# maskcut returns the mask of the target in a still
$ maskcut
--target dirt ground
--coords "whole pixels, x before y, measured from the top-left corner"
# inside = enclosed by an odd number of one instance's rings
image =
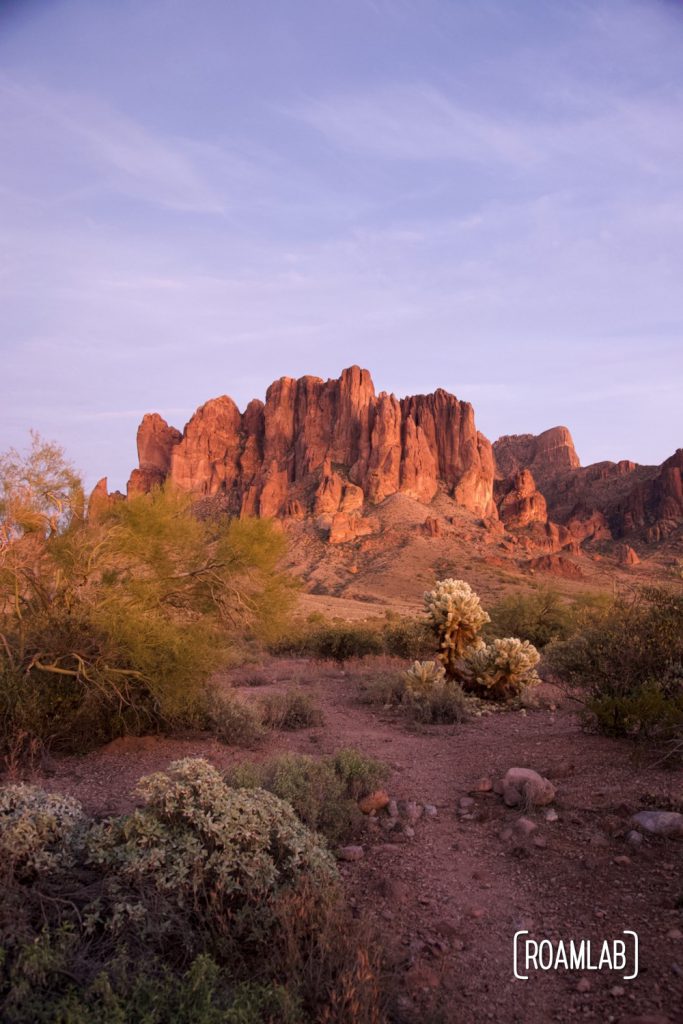
[[[392,797],[436,805],[438,816],[416,822],[414,838],[400,837],[368,823],[362,838],[364,858],[341,866],[351,904],[378,927],[392,974],[393,1020],[402,1024],[542,1024],[578,1021],[654,1024],[683,1022],[683,841],[649,838],[636,848],[626,840],[629,815],[643,807],[676,807],[683,798],[682,775],[635,761],[631,744],[582,733],[571,704],[546,691],[543,710],[494,714],[459,725],[410,728],[392,713],[360,704],[357,684],[362,675],[399,666],[370,660],[346,669],[290,659],[264,663],[265,687],[239,686],[245,672],[223,676],[224,685],[238,686],[245,699],[299,685],[314,697],[325,717],[321,726],[292,733],[276,733],[256,752],[228,748],[209,738],[120,740],[89,756],[56,759],[38,783],[77,796],[93,813],[117,813],[129,808],[136,779],[182,756],[204,756],[221,768],[244,758],[261,758],[284,749],[318,755],[352,745],[389,763],[392,772],[387,788]],[[634,981],[622,981],[621,972],[534,972],[527,982],[513,978],[513,934],[523,928],[535,939],[592,940],[594,948],[632,928],[640,938],[640,974]],[[521,816],[492,793],[476,794],[474,810],[463,817],[458,805],[482,776],[500,777],[511,766],[533,767],[555,783],[557,821],[547,822],[541,810],[529,813],[538,827],[520,847],[504,832]]]

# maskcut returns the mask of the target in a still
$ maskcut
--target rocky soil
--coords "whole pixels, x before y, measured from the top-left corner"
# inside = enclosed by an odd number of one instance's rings
[[[392,773],[386,788],[392,803],[367,816],[353,853],[339,863],[352,905],[374,922],[387,955],[394,1021],[404,1024],[482,1024],[543,1024],[575,1021],[656,1024],[683,1022],[683,840],[634,829],[632,815],[646,808],[680,811],[683,798],[682,776],[634,759],[631,745],[582,733],[571,705],[555,692],[545,690],[541,709],[494,714],[456,726],[410,728],[395,714],[361,705],[358,700],[358,682],[370,672],[397,671],[398,665],[379,659],[347,668],[291,660],[267,662],[261,669],[267,684],[257,689],[239,685],[248,678],[244,672],[225,675],[223,684],[238,686],[246,699],[300,685],[316,699],[324,714],[323,726],[294,733],[273,733],[262,749],[252,753],[225,747],[208,737],[127,739],[82,758],[56,759],[38,783],[72,794],[97,813],[119,812],[131,806],[130,791],[138,777],[183,756],[203,756],[220,766],[285,750],[321,755],[352,745],[389,763]],[[640,936],[640,975],[635,981],[624,981],[619,972],[537,972],[526,982],[513,978],[513,934],[521,928],[537,939],[590,939],[597,945],[633,928]],[[489,788],[512,767],[532,768],[546,777],[555,793],[551,803],[523,808]]]

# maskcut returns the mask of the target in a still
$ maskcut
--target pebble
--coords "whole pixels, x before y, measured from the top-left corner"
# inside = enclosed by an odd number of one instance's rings
[[[625,989],[621,986],[615,986],[610,989],[610,993],[613,997],[617,998],[623,996],[625,993]]]
[[[406,819],[412,824],[416,823],[422,815],[423,811],[422,805],[419,804],[414,801],[407,801],[403,807],[403,813]]]
[[[364,857],[364,851],[362,846],[354,845],[350,845],[337,849],[337,855],[338,859],[349,862],[353,862],[358,861]]]
[[[458,803],[459,813],[463,814],[471,812],[475,808],[476,804],[475,800],[471,797],[465,797],[460,798]]]
[[[635,847],[641,846],[643,842],[643,837],[640,833],[635,830],[630,830],[626,835],[626,841],[631,845]]]
[[[528,836],[537,829],[536,823],[527,817],[520,817],[515,823],[514,828],[517,833],[524,836]]]
[[[547,840],[542,836],[536,836],[533,841],[534,845],[539,848],[543,849],[547,847]]]
[[[544,815],[546,822],[556,822],[559,818],[559,816],[554,808],[551,807],[546,810]]]
[[[485,912],[484,908],[478,907],[472,907],[469,911],[469,916],[475,919],[480,919],[485,916]]]
[[[366,814],[370,814],[374,811],[381,810],[389,804],[390,798],[387,792],[383,790],[377,790],[360,800],[358,805],[362,813]]]
[[[683,937],[683,933],[680,929],[676,928],[671,928],[667,933],[667,938],[674,941],[680,941]]]
[[[415,830],[410,825],[406,825],[403,830],[404,834],[409,838],[414,838],[415,834]]]
[[[431,804],[424,804],[424,816],[432,818],[437,817],[438,813],[436,806]]]
[[[588,978],[581,978],[578,982],[576,988],[577,992],[582,993],[587,993],[591,988],[591,984]]]
[[[632,863],[631,858],[626,855],[618,855],[613,858],[613,862],[617,865],[623,866],[628,865]]]
[[[391,799],[387,805],[387,812],[389,816],[394,819],[399,817],[399,813],[397,801],[395,799]]]
[[[483,777],[477,781],[471,790],[471,792],[480,793],[485,793],[493,790],[493,780],[489,777]]]

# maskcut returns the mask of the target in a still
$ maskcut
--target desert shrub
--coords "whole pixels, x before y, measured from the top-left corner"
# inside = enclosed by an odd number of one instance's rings
[[[254,747],[263,737],[265,732],[263,719],[258,709],[252,705],[231,697],[211,695],[203,719],[203,725],[216,735],[219,740],[227,745],[245,747]]]
[[[572,601],[565,601],[559,592],[549,587],[543,587],[535,590],[507,595],[490,609],[491,621],[484,630],[486,636],[492,638],[503,638],[512,636],[527,640],[539,650],[551,642],[565,640],[578,631],[590,616],[600,615],[611,605],[612,599],[609,595],[585,593],[577,595]]]
[[[321,613],[313,613],[305,623],[301,623],[269,645],[270,653],[277,655],[305,656],[321,660],[333,660],[341,663],[356,658],[363,658],[385,654],[406,658],[417,658],[428,654],[433,643],[430,639],[430,629],[424,621],[407,617],[383,620],[375,619],[364,622],[340,622],[325,620]]]
[[[124,819],[114,819],[93,827],[87,844],[90,861],[109,870],[115,886],[122,881],[128,889],[142,893],[138,902],[126,901],[121,910],[121,921],[137,920],[147,943],[169,940],[159,932],[159,906],[164,907],[166,920],[185,920],[183,940],[189,946],[191,932],[208,935],[212,943],[238,959],[266,951],[277,916],[278,902],[302,892],[305,887],[318,886],[320,906],[334,893],[337,880],[336,868],[329,855],[283,801],[264,791],[249,792],[228,787],[217,770],[204,760],[188,759],[171,764],[169,770],[140,779],[136,793],[145,805]],[[301,907],[302,918],[298,924],[303,933],[315,926],[316,904],[305,902]]]
[[[13,810],[19,808],[33,838],[28,847],[40,870],[14,872],[3,858],[0,906],[0,1017],[9,1024],[123,1024],[165,1024],[170,1020],[188,1024],[313,1024],[322,1020],[344,1024],[379,1024],[383,1020],[376,953],[341,902],[336,867],[318,838],[300,822],[288,805],[268,792],[231,789],[206,762],[187,760],[173,764],[168,771],[141,780],[139,794],[145,804],[129,816],[96,823],[83,822],[76,805],[54,815],[65,828],[44,828],[46,806],[52,816],[57,798],[31,791],[9,801]],[[71,822],[78,821],[78,842],[71,835]]]
[[[285,754],[260,764],[244,763],[233,768],[227,775],[230,785],[250,789],[260,787],[287,801],[304,824],[313,830],[322,834],[331,845],[337,843],[350,834],[358,823],[360,816],[356,802],[350,798],[343,782],[330,759],[315,759],[307,755]]]
[[[433,650],[433,634],[428,622],[422,619],[403,617],[387,621],[382,628],[385,653],[392,656],[415,660],[428,657]]]
[[[193,515],[189,497],[167,487],[103,509],[88,522],[82,515],[82,493],[67,469],[61,466],[59,453],[43,447],[25,457],[23,477],[18,455],[0,457],[0,677],[0,753],[7,757],[19,734],[59,749],[81,751],[122,734],[172,728],[192,720],[201,691],[212,671],[224,662],[230,650],[250,637],[267,639],[280,629],[292,597],[291,585],[276,567],[285,541],[266,521],[204,522]],[[42,466],[43,483],[67,481],[49,500],[31,491],[42,486],[34,466]]]
[[[494,700],[506,700],[519,695],[524,688],[539,684],[539,679],[535,670],[540,658],[537,649],[527,641],[509,637],[496,639],[484,647],[468,652],[464,658],[465,665],[464,670],[469,689],[481,697]]]
[[[355,748],[344,748],[334,755],[332,762],[335,771],[341,780],[347,795],[354,800],[358,800],[372,792],[388,777],[388,767],[378,759],[363,754]]]
[[[567,684],[583,692],[588,715],[600,730],[615,735],[637,735],[647,739],[666,741],[674,739],[683,726],[683,593],[655,588],[643,588],[629,600],[619,599],[611,610],[590,622],[574,637],[549,647],[546,656],[548,669]]]
[[[438,642],[439,656],[449,677],[455,679],[459,677],[459,663],[466,651],[482,643],[479,636],[481,629],[489,620],[488,614],[482,609],[479,598],[465,581],[448,578],[438,582],[433,590],[425,592],[424,598],[427,615]]]
[[[290,691],[280,694],[271,694],[261,700],[260,705],[261,722],[268,728],[286,730],[294,730],[312,727],[320,725],[322,721],[322,714],[317,706],[308,694],[296,691]]]
[[[78,833],[83,829],[85,820],[81,805],[75,800],[67,796],[48,793],[35,787],[23,784],[4,786],[0,791],[0,859],[3,865],[3,871],[19,878],[26,878],[56,870],[72,863],[72,845]]]
[[[426,724],[437,723],[453,723],[462,721],[466,716],[466,700],[461,686],[453,680],[447,678],[443,665],[435,661],[417,662],[403,675],[404,688],[401,697],[401,703],[408,711],[413,720]]]

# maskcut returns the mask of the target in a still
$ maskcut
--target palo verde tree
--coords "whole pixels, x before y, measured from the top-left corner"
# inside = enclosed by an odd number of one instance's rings
[[[0,461],[0,467],[11,467],[0,484],[5,499],[5,539],[0,556],[0,740],[5,746],[35,739],[65,749],[83,749],[126,732],[141,732],[181,724],[199,724],[207,701],[206,681],[234,647],[249,637],[270,638],[281,625],[292,602],[292,584],[277,568],[285,546],[283,537],[266,521],[199,520],[193,513],[189,497],[169,487],[113,504],[88,522],[75,496],[82,493],[78,479],[56,446],[49,446],[52,478],[66,482],[61,491],[38,487],[30,471],[36,459],[33,448],[22,465],[14,453]],[[17,513],[23,509],[33,510],[27,518]]]

